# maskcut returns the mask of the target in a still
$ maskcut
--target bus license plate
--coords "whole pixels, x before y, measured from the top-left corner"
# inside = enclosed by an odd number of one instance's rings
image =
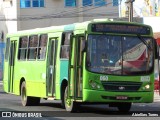
[[[127,100],[129,98],[126,96],[116,96],[116,99],[119,100]]]

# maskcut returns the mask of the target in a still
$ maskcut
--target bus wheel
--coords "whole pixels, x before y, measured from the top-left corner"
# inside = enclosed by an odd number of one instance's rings
[[[129,112],[131,107],[132,103],[119,103],[118,106],[117,106],[119,111],[122,112]]]
[[[65,94],[65,90],[67,86],[63,86],[62,91],[61,95],[62,93],[61,97],[62,95],[61,100],[61,105],[64,110],[65,108],[65,98],[64,100]]]
[[[78,105],[78,104],[72,100],[68,98],[67,97],[68,91],[68,87],[65,88],[64,98],[64,102],[66,110],[67,111],[72,112],[76,112],[76,111],[78,108],[77,109]]]
[[[24,81],[21,85],[21,102],[23,106],[28,106],[29,104],[30,99],[29,101],[29,99],[31,98],[27,97],[26,92],[26,83]]]
[[[27,91],[26,87],[26,83],[24,81],[21,86],[21,102],[23,106],[37,105],[40,103],[40,98],[38,97],[31,97],[27,96],[26,90]]]

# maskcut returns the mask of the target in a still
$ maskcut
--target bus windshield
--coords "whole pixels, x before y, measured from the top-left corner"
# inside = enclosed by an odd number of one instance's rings
[[[118,75],[138,75],[147,74],[153,70],[153,50],[151,46],[153,46],[152,38],[146,37],[140,36],[142,37],[136,36],[122,36],[104,35],[100,34],[102,35],[88,35],[88,40],[87,57],[87,61],[86,65],[88,70],[92,72],[109,74]]]

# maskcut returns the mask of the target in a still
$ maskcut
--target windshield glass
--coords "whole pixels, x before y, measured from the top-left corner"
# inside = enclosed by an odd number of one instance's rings
[[[101,35],[89,35],[88,38],[87,60],[87,66],[88,70],[93,72],[110,74],[123,75],[124,75],[145,74],[151,71],[153,67],[153,51],[154,50],[150,49],[153,43],[152,42],[152,38],[148,38],[135,36],[121,36]]]

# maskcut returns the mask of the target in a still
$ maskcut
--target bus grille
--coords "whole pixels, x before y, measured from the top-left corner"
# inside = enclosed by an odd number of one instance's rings
[[[105,90],[108,91],[120,91],[118,92],[122,91],[127,92],[128,90],[128,92],[132,91],[130,92],[138,91],[142,84],[141,82],[102,82],[102,84]]]

